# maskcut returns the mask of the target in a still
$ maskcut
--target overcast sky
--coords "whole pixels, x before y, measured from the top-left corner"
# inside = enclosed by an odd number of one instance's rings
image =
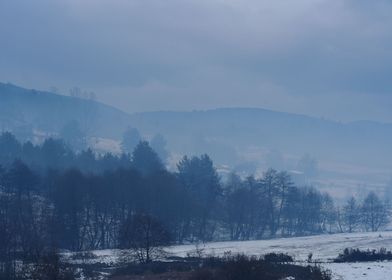
[[[392,1],[338,0],[147,0],[57,0],[0,0],[0,80],[31,88],[44,89],[55,87],[65,95],[72,86],[95,92],[99,100],[130,112],[150,110],[186,110],[225,107],[259,107],[306,114],[339,120],[373,119],[392,122]]]

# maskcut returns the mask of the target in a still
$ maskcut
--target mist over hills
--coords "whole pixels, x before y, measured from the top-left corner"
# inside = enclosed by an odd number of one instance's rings
[[[3,130],[18,130],[23,127],[25,127],[50,133],[57,133],[65,124],[71,120],[77,120],[88,135],[99,135],[103,137],[120,137],[119,129],[111,123],[114,119],[116,124],[124,126],[128,122],[129,117],[126,113],[114,108],[92,100],[60,95],[42,91],[26,89],[10,84],[0,83],[0,128]]]
[[[231,168],[238,167],[251,163],[256,171],[258,165],[265,167],[272,166],[277,168],[296,169],[295,164],[302,155],[309,154],[320,162],[321,167],[332,163],[386,170],[392,167],[392,146],[392,124],[367,121],[344,123],[301,115],[254,108],[225,108],[212,110],[183,112],[165,111],[154,112],[126,113],[113,107],[91,100],[26,89],[10,84],[0,84],[0,129],[10,131],[23,136],[28,131],[55,136],[68,121],[76,120],[88,136],[104,138],[120,141],[124,130],[129,126],[139,129],[142,135],[147,139],[160,132],[167,140],[169,151],[173,154],[195,154],[208,153],[219,164],[225,164]],[[367,173],[359,170],[354,170],[356,178],[369,179]],[[382,175],[383,180],[387,180],[387,172]]]
[[[257,146],[274,149],[296,154],[310,153],[316,156],[323,156],[328,157],[334,152],[333,158],[350,161],[364,160],[369,161],[373,160],[377,161],[382,154],[385,158],[385,154],[391,152],[388,141],[392,140],[392,125],[374,122],[363,121],[350,123],[342,123],[300,115],[272,111],[261,109],[239,108],[228,108],[215,110],[184,112],[161,112],[139,113],[132,115],[133,122],[146,131],[151,133],[158,130],[161,134],[176,135],[183,137],[201,137],[211,143],[217,142],[237,147],[252,146]]]

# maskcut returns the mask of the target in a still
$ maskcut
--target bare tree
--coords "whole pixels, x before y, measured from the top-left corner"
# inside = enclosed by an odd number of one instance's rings
[[[142,263],[149,263],[163,256],[164,252],[162,247],[170,243],[170,234],[157,219],[149,215],[143,214],[136,214],[129,217],[125,222],[122,227],[120,235],[120,247],[131,249],[138,261]]]
[[[356,200],[354,197],[351,197],[346,203],[343,208],[343,213],[342,217],[343,219],[343,223],[345,226],[348,232],[352,232],[358,227],[360,220],[360,215],[359,210],[360,210]]]
[[[336,225],[337,217],[337,212],[334,204],[334,200],[332,198],[328,193],[324,193],[323,195],[322,193],[322,203],[321,207],[322,225],[321,225],[324,231],[328,231],[330,233],[334,232],[333,231],[333,226]]]
[[[362,223],[366,230],[377,231],[381,227],[386,225],[389,221],[389,209],[386,204],[382,202],[379,198],[374,192],[370,192],[364,200],[361,209],[361,217]]]

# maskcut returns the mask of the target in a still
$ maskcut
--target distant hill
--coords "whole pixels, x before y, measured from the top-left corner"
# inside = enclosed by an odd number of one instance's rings
[[[6,84],[0,83],[0,130],[11,130],[29,127],[42,131],[53,133],[58,133],[61,128],[68,122],[72,120],[77,120],[86,132],[92,136],[99,136],[113,138],[117,138],[121,136],[121,132],[129,121],[130,116],[122,111],[95,101],[60,95],[47,92],[26,89],[10,84]]]
[[[392,124],[387,124],[364,121],[348,123],[343,123],[294,114],[277,112],[261,109],[236,108],[201,111],[187,112],[160,112],[140,113],[132,115],[132,122],[136,124],[147,133],[159,132],[177,139],[177,147],[187,151],[196,148],[193,139],[197,139],[204,143],[207,148],[208,145],[226,147],[233,147],[240,150],[245,147],[256,146],[278,150],[285,153],[297,155],[309,153],[318,158],[327,158],[333,160],[342,160],[350,162],[361,162],[365,164],[372,164],[376,163],[392,165]]]
[[[269,151],[276,150],[287,156],[299,157],[307,152],[318,159],[346,162],[369,166],[392,168],[392,124],[364,121],[343,123],[301,115],[278,112],[255,108],[231,108],[201,111],[183,112],[148,112],[129,114],[107,105],[98,102],[33,90],[26,89],[9,84],[0,84],[0,130],[17,130],[27,126],[42,131],[57,133],[63,125],[71,120],[77,120],[90,136],[94,136],[119,140],[123,132],[128,125],[138,128],[147,139],[158,132],[167,138],[170,150],[176,153],[197,153],[208,152],[213,158],[222,163],[239,163],[246,153],[251,154],[253,150]]]

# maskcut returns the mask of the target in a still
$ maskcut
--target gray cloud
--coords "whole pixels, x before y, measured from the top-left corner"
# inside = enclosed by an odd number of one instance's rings
[[[392,71],[392,17],[392,5],[391,1],[333,0],[298,0],[294,1],[236,0],[117,0],[113,1],[75,0],[52,1],[48,0],[25,1],[3,0],[0,4],[0,79],[31,87],[45,89],[55,85],[64,92],[75,85],[95,91],[99,99],[128,111],[171,109],[197,109],[230,106],[251,106],[316,115],[336,119],[348,120],[365,118],[392,121],[390,106],[392,102],[392,80],[389,76]]]

